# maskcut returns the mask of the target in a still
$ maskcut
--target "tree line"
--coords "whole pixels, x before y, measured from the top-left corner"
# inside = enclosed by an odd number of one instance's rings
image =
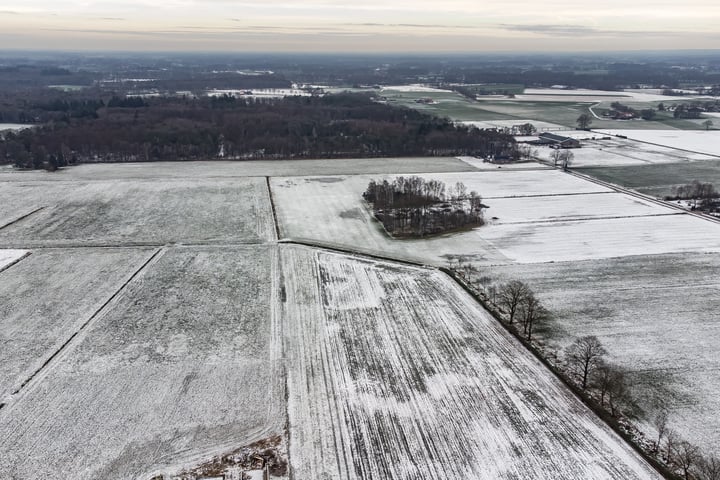
[[[213,158],[245,159],[340,158],[390,156],[445,156],[468,155],[485,157],[491,155],[519,155],[514,138],[507,134],[464,126],[410,109],[381,104],[367,94],[338,94],[319,97],[289,97],[262,102],[227,96],[220,98],[156,98],[140,100],[111,100],[107,106],[98,105],[94,115],[72,116],[59,112],[57,120],[38,128],[6,135],[0,146],[0,163],[12,163],[21,168],[35,168],[61,156],[67,162],[115,162],[171,160],[201,160]]]
[[[632,423],[642,412],[635,397],[633,379],[635,374],[607,359],[607,349],[596,336],[588,335],[574,339],[559,355],[549,352],[539,343],[533,341],[533,330],[542,327],[548,327],[552,318],[549,310],[544,307],[529,285],[519,280],[512,280],[498,285],[494,284],[491,277],[483,276],[472,265],[459,263],[450,269],[492,311],[505,322],[509,330],[527,342],[534,351],[542,356],[551,368],[567,382],[575,387],[577,393],[597,411],[605,412],[620,429],[624,431],[645,454],[659,463],[669,478],[680,478],[684,480],[720,480],[720,459],[715,451],[703,451],[697,446],[681,438],[669,425],[672,413],[665,405],[660,405],[648,419],[656,433],[656,437],[650,440]]]

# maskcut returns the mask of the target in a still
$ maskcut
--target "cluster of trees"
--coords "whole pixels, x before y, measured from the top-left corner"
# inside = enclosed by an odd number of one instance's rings
[[[589,114],[585,113],[583,113],[577,118],[576,123],[578,124],[578,128],[585,130],[589,129],[592,123],[592,118]]]
[[[673,187],[673,195],[664,197],[665,200],[691,200],[693,209],[698,208],[701,210],[714,210],[718,198],[720,198],[720,194],[716,189],[712,183],[695,180],[688,184]]]
[[[483,157],[500,155],[519,156],[514,137],[503,133],[463,126],[410,109],[394,107],[376,102],[370,95],[339,94],[320,97],[289,97],[266,102],[227,98],[223,101],[201,98],[110,99],[109,105],[99,107],[94,117],[63,117],[52,123],[6,136],[0,157],[0,163],[13,163],[21,168],[32,168],[49,160],[50,155],[58,156],[64,144],[78,162],[106,162],[209,159],[220,156],[237,159],[254,158],[324,158],[388,156],[445,156],[470,155]]]
[[[482,197],[475,191],[468,192],[467,188],[461,181],[448,188],[443,181],[427,180],[416,176],[404,177],[400,176],[392,181],[371,181],[362,197],[371,205],[374,217],[382,223],[387,232],[394,236],[404,236],[421,237],[457,229],[480,226],[484,224],[483,210],[487,207],[482,204]]]
[[[496,294],[495,302],[505,310],[508,324],[514,329],[517,322],[522,328],[522,335],[526,340],[531,341],[533,332],[535,327],[546,322],[550,317],[550,313],[548,309],[543,306],[537,296],[527,284],[518,280],[512,280],[500,286]]]

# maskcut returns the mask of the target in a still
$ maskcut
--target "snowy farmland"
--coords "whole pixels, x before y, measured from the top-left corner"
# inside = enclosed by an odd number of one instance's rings
[[[361,195],[372,176],[352,176],[275,178],[271,181],[281,237],[349,248],[356,251],[442,265],[455,258],[482,264],[496,264],[513,262],[528,263],[606,258],[626,255],[688,251],[720,251],[720,226],[682,213],[677,210],[615,192],[607,188],[555,170],[525,170],[519,171],[480,172],[469,174],[446,174],[427,176],[451,184],[462,180],[470,190],[476,190],[483,195],[488,225],[468,231],[426,239],[396,240],[389,238],[362,203]]]
[[[73,332],[79,330],[114,293],[118,284],[122,284],[151,255],[151,251],[140,249],[94,249],[85,251],[69,250],[37,251],[8,270],[0,273],[0,335],[0,404],[4,402],[69,340]],[[24,252],[18,250],[15,258],[20,258]],[[4,251],[0,250],[0,259]]]
[[[710,131],[680,130],[617,130],[613,129],[605,130],[597,130],[610,135],[620,135],[625,136],[630,139],[648,143],[686,151],[720,157],[720,131],[714,130]]]
[[[521,278],[529,284],[552,311],[554,320],[550,330],[543,332],[542,337],[559,351],[582,335],[597,335],[607,349],[611,360],[635,374],[636,396],[649,419],[662,406],[670,411],[670,427],[708,452],[720,444],[720,425],[716,415],[720,408],[720,344],[715,340],[720,334],[716,313],[720,307],[720,260],[716,254],[694,254],[643,255],[598,261],[569,262],[537,265],[510,265],[494,268],[486,272],[498,282]]]
[[[455,157],[411,157],[405,158],[318,159],[296,160],[253,160],[231,161],[192,161],[177,163],[171,162],[99,164],[84,164],[51,173],[43,171],[20,171],[0,169],[0,182],[55,181],[59,180],[72,181],[129,180],[207,178],[223,178],[276,176],[307,175],[357,174],[456,172],[473,171],[473,167]],[[54,183],[47,183],[48,188]]]
[[[45,197],[43,209],[0,231],[0,240],[10,245],[17,244],[28,246],[104,245],[159,244],[182,242],[197,243],[212,243],[238,241],[261,242],[273,238],[274,232],[271,208],[266,183],[262,177],[227,180],[194,180],[114,182],[96,182],[69,184],[59,198]],[[44,188],[42,184],[35,187],[40,191]]]
[[[296,478],[369,479],[434,479],[439,478],[486,479],[647,479],[660,477],[574,397],[552,375],[449,278],[437,272],[363,260],[297,247],[283,247],[281,252],[287,298],[283,305],[289,369],[288,385],[291,456]]]
[[[277,445],[281,454],[290,447],[290,471],[298,478],[658,478],[642,462],[445,276],[434,270],[329,253],[322,245],[441,266],[455,259],[472,260],[499,277],[537,279],[548,288],[536,288],[557,314],[555,341],[559,346],[582,331],[601,335],[616,362],[655,373],[679,366],[671,378],[694,389],[692,397],[679,395],[673,429],[702,445],[712,440],[708,409],[715,409],[720,383],[713,379],[714,365],[696,371],[692,353],[705,348],[717,305],[715,271],[705,269],[693,288],[691,270],[720,250],[720,225],[535,163],[484,172],[477,158],[437,158],[82,165],[54,173],[0,171],[0,478],[94,479],[169,479],[253,445]],[[488,226],[427,239],[391,240],[360,201],[368,180],[416,173],[451,184],[460,181],[485,196]],[[625,255],[642,255],[649,263],[617,268],[623,278],[597,265],[619,265]],[[672,279],[676,269],[682,270],[677,289],[654,278]],[[605,319],[591,308],[623,309]],[[627,276],[652,292],[619,283]],[[283,244],[290,239],[313,243],[314,248]],[[676,348],[657,349],[684,333]],[[182,480],[213,477],[211,469]],[[668,336],[658,337],[653,324],[667,328]],[[583,274],[595,283],[583,291]],[[676,318],[692,326],[683,333]],[[573,289],[557,285],[567,278]],[[287,471],[271,478],[287,480]]]
[[[27,255],[30,253],[25,250],[3,249],[0,252],[0,271]]]
[[[573,155],[572,168],[595,167],[608,167],[659,164],[672,163],[683,163],[695,161],[717,161],[718,158],[710,155],[695,153],[668,147],[613,137],[607,138],[600,134],[594,134],[594,139],[584,139],[582,148],[572,150]],[[555,150],[548,147],[540,147],[537,149],[539,158],[546,161],[552,161],[552,154]]]
[[[273,435],[281,434],[285,425],[284,386],[280,368],[280,345],[275,314],[276,246],[177,248],[160,251],[142,273],[81,333],[80,337],[0,411],[0,478],[93,479],[150,479],[156,474],[175,471],[179,465],[191,464]]]

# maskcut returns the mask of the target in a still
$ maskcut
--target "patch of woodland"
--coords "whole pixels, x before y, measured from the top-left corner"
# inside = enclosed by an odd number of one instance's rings
[[[490,155],[519,156],[514,138],[506,134],[461,125],[410,109],[381,103],[370,94],[345,94],[274,99],[247,98],[230,96],[191,98],[166,97],[141,99],[113,98],[105,100],[47,101],[42,104],[51,110],[52,120],[35,128],[6,134],[0,140],[0,163],[13,164],[19,168],[55,168],[77,163],[236,159],[358,158],[394,156],[450,156],[467,155],[485,157]]]
[[[423,237],[477,227],[484,225],[484,209],[488,207],[482,203],[482,197],[475,191],[468,192],[467,188],[461,181],[448,188],[444,182],[432,179],[428,180],[417,176],[400,176],[391,181],[385,180],[372,180],[363,194],[363,198],[371,207],[373,216],[381,223],[386,231],[393,237]]]

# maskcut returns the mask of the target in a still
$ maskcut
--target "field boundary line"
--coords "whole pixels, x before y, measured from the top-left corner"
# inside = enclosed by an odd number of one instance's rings
[[[275,241],[277,241],[281,238],[280,227],[278,221],[277,213],[274,198],[273,191],[271,185],[271,176],[265,176],[266,183],[269,199],[273,221],[274,228],[275,232]]]
[[[17,223],[44,209],[46,208],[46,206],[42,206],[11,221],[1,226],[0,225],[0,230],[4,229]]]
[[[403,265],[428,270],[436,270],[438,267],[420,262],[394,257],[384,256],[355,250],[337,245],[326,244],[318,241],[301,239],[283,238],[278,241],[279,244],[295,245],[308,247],[312,248],[345,255],[353,257],[358,257]]]
[[[27,378],[21,384],[9,397],[11,402],[13,397],[19,394],[41,374],[51,363],[65,352],[73,341],[94,322],[106,309],[126,288],[132,281],[136,278],[166,250],[163,248],[159,248],[134,271],[123,283],[81,326],[54,352]],[[0,409],[8,405],[4,403],[0,405]]]
[[[16,259],[7,264],[1,268],[0,269],[0,273],[1,273],[7,270],[13,266],[17,264],[22,260],[26,258],[31,255],[32,252],[29,251],[24,254]]]

